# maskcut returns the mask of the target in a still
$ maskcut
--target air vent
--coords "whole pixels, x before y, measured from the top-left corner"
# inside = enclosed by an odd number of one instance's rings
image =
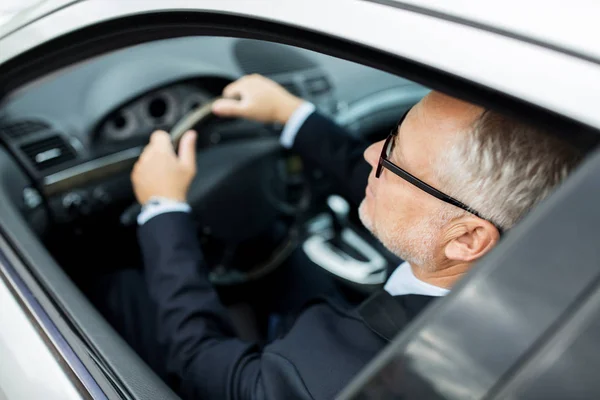
[[[316,96],[321,95],[327,93],[331,90],[331,86],[328,80],[323,76],[321,77],[310,78],[305,81],[305,87],[308,93],[312,96]]]
[[[299,51],[291,47],[284,45],[275,43],[258,41],[246,39],[241,39],[236,42],[234,50],[235,56],[239,66],[245,74],[258,73],[265,75],[269,75],[293,72],[317,68],[317,66],[314,62]]]
[[[295,96],[302,97],[303,95],[300,91],[299,87],[295,83],[289,82],[282,82],[281,85],[283,87],[289,92],[295,95]]]
[[[58,165],[76,158],[76,154],[73,148],[59,135],[55,135],[37,141],[22,145],[21,150],[36,168],[41,171]]]
[[[49,125],[43,122],[39,121],[29,120],[25,120],[27,121],[22,121],[0,126],[0,133],[9,138],[15,138],[20,137],[43,130],[49,128]]]

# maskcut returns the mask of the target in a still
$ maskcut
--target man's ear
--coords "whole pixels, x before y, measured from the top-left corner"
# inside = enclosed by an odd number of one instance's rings
[[[446,244],[444,250],[447,259],[462,262],[471,262],[480,258],[495,246],[499,239],[499,232],[495,226],[489,222],[474,216],[466,216],[451,222],[449,227],[444,234]]]

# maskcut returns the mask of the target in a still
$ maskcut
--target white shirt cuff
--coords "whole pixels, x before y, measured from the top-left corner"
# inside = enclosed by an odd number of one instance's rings
[[[157,216],[165,213],[174,212],[184,212],[188,213],[191,212],[191,208],[189,204],[166,198],[157,197],[153,197],[145,204],[137,218],[137,222],[140,226]]]
[[[288,121],[285,125],[280,137],[280,142],[283,147],[289,149],[293,146],[296,136],[298,132],[308,117],[315,111],[315,105],[309,102],[305,102],[297,108],[291,116]]]

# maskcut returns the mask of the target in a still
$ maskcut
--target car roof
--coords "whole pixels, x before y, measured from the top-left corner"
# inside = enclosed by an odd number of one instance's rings
[[[82,0],[45,0],[23,8],[9,19],[0,25],[0,38],[4,37],[17,30],[45,16],[72,4]]]
[[[589,58],[600,60],[600,43],[597,39],[600,35],[600,26],[597,22],[600,11],[600,2],[593,0],[573,0],[568,2],[568,7],[563,0],[540,0],[536,1],[506,0],[499,2],[491,2],[476,0],[375,0],[373,1],[403,8],[415,8],[422,12],[426,10],[433,15],[450,17],[462,23],[471,24],[512,35],[517,37],[561,49]]]
[[[465,25],[475,25],[507,34],[534,42],[552,47],[600,62],[600,43],[597,39],[600,35],[600,26],[597,22],[597,18],[600,13],[600,3],[595,0],[570,0],[567,8],[562,0],[543,0],[538,1],[506,0],[499,2],[484,2],[476,0],[364,0],[402,8],[415,8],[422,12],[454,19]],[[46,0],[27,8],[16,15],[5,24],[0,26],[0,38],[48,14],[83,0]]]

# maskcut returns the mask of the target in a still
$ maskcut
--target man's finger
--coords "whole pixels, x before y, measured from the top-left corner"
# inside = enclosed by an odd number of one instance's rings
[[[234,98],[235,97],[241,97],[241,89],[243,86],[243,80],[246,78],[242,78],[232,83],[231,83],[224,88],[222,93],[224,97]]]
[[[132,182],[136,181],[137,179],[139,168],[139,161],[135,163],[130,174],[130,178]]]
[[[179,158],[181,163],[188,168],[192,169],[196,169],[196,145],[197,135],[195,131],[191,130],[185,133],[182,138],[179,144]]]
[[[219,99],[212,105],[212,110],[216,115],[221,116],[229,117],[230,116],[243,116],[244,108],[243,104],[241,101],[233,99]]]
[[[151,147],[150,144],[147,144],[143,149],[140,155],[139,159],[143,158],[141,157],[146,157],[149,152],[151,151]]]
[[[153,132],[150,138],[150,142],[152,146],[163,150],[170,149],[172,150],[172,144],[170,136],[167,132],[160,130],[156,130],[158,131]]]

